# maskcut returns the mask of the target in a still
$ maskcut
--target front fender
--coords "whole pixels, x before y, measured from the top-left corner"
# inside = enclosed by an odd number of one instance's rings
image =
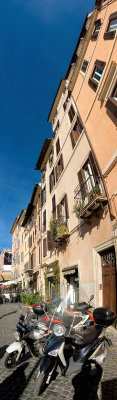
[[[53,357],[51,358],[47,356],[44,356],[41,361],[40,366],[40,373],[44,374],[47,373],[45,374],[49,373],[56,363],[56,359]]]
[[[8,347],[7,347],[6,351],[7,353],[11,353],[15,351],[18,351],[20,357],[20,355],[23,349],[24,345],[22,342],[14,342]]]

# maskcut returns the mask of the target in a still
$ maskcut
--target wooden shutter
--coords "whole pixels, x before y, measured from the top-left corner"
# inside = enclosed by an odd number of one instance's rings
[[[57,217],[60,218],[62,214],[62,206],[60,202],[57,206]]]
[[[83,201],[86,196],[87,194],[87,186],[85,182],[86,182],[85,173],[84,175],[84,171],[82,168],[78,173],[78,178],[81,191],[81,197]]]
[[[78,134],[74,129],[73,132],[72,130],[70,134],[72,145],[73,149],[74,148],[78,140],[79,135]]]
[[[58,154],[60,150],[60,142],[59,137],[56,143],[56,153],[58,156]]]
[[[91,167],[94,177],[95,178],[99,176],[99,174],[95,159],[94,158],[92,152],[90,152],[89,157],[89,162],[91,166]]]
[[[61,153],[60,160],[60,164],[62,169],[61,173],[62,172],[64,168],[63,159],[63,155]]]
[[[47,230],[46,229],[46,210],[44,210],[43,215],[43,231]]]
[[[75,111],[73,105],[72,104],[68,112],[69,117],[70,121],[71,123],[74,117],[75,113]]]
[[[29,238],[29,247],[33,246],[32,245],[32,234]]]
[[[43,257],[46,257],[47,253],[47,244],[46,239],[47,238],[43,239]]]
[[[66,193],[64,197],[65,205],[66,218],[69,218],[68,203],[67,195]]]
[[[41,190],[41,207],[43,207],[43,190]]]
[[[48,251],[52,251],[56,246],[56,245],[51,235],[50,231],[47,231],[47,243]]]

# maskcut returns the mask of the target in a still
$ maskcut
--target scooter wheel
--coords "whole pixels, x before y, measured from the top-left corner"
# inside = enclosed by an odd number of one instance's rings
[[[47,375],[45,374],[40,373],[36,380],[35,385],[34,391],[34,395],[37,396],[43,392],[44,390],[44,388],[46,383],[47,377]]]
[[[9,369],[13,369],[17,366],[16,365],[20,364],[24,357],[25,353],[25,349],[23,349],[23,350],[18,361],[17,360],[18,353],[19,352],[15,351],[11,353],[7,353],[7,351],[4,358],[4,364],[5,368]]]

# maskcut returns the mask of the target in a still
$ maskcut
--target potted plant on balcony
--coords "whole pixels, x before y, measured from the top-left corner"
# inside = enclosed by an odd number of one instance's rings
[[[85,204],[83,200],[82,202],[81,200],[73,206],[73,213],[75,213],[77,218],[79,217],[79,215],[80,211],[84,208]]]
[[[57,233],[57,229],[59,224],[59,220],[57,219],[51,219],[50,222],[50,232],[53,239],[54,241],[56,239]]]
[[[57,227],[57,231],[56,240],[57,242],[66,241],[67,241],[68,237],[69,237],[69,233],[68,228],[64,225],[60,225]]]
[[[89,194],[90,194],[91,199],[92,198],[96,196],[101,194],[101,191],[99,186],[94,186],[96,187],[93,187]]]

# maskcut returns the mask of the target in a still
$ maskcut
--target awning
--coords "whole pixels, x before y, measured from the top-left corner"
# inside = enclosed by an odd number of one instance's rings
[[[15,281],[7,281],[5,282],[1,282],[0,284],[5,287],[5,286],[9,286],[13,284],[17,285],[19,283]]]
[[[78,265],[74,265],[72,266],[66,267],[62,269],[63,275],[70,275],[76,273],[77,270],[78,272]]]

